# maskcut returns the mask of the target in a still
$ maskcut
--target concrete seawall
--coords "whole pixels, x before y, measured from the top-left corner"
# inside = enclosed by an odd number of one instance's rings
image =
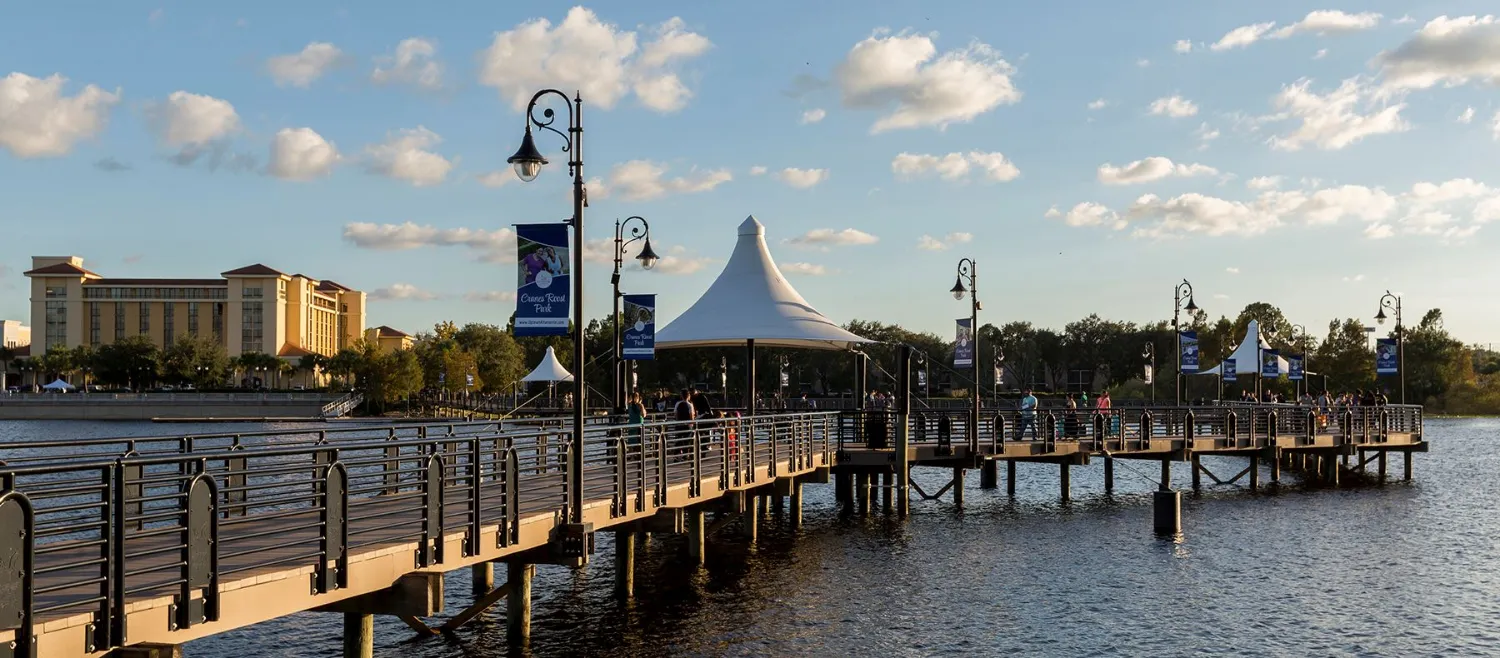
[[[0,403],[0,420],[141,420],[183,418],[207,418],[224,419],[247,418],[320,418],[324,402],[313,400],[175,401],[102,400],[72,401],[65,403],[34,401],[7,401]]]

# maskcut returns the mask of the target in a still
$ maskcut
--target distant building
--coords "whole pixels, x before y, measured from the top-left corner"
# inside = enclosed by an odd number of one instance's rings
[[[330,356],[357,341],[364,333],[366,294],[331,281],[315,279],[301,274],[287,274],[260,264],[233,269],[209,279],[137,279],[109,278],[85,269],[82,257],[33,257],[32,269],[24,273],[31,281],[31,325],[44,328],[30,354],[37,357],[50,350],[84,345],[103,346],[135,335],[147,335],[162,349],[185,335],[214,336],[232,357],[252,352],[275,355],[291,360],[312,353]]]
[[[0,347],[12,349],[29,346],[31,342],[31,330],[29,326],[23,324],[18,320],[0,320]]]
[[[414,338],[408,334],[383,325],[375,328],[367,329],[364,337],[366,342],[374,345],[383,353],[410,348],[414,342]]]

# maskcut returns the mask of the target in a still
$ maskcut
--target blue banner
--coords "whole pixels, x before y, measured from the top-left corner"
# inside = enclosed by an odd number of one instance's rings
[[[569,335],[570,278],[567,225],[555,224],[516,225],[519,278],[516,313],[513,333],[517,336]]]
[[[623,322],[624,323],[622,357],[628,360],[654,360],[655,302],[655,295],[647,294],[628,294],[623,296]]]
[[[1294,381],[1304,379],[1304,355],[1299,354],[1295,355],[1289,355],[1286,357],[1288,364],[1288,371],[1287,375],[1288,379]]]
[[[1224,360],[1221,366],[1221,373],[1222,381],[1232,382],[1237,380],[1237,366],[1236,359],[1229,358]]]
[[[1280,376],[1279,357],[1279,350],[1266,348],[1261,350],[1262,354],[1261,371],[1261,377],[1266,378],[1277,378]]]
[[[954,354],[954,368],[972,367],[974,363],[974,335],[971,317],[956,320],[956,340]]]
[[[1194,373],[1198,371],[1200,363],[1199,356],[1199,342],[1195,331],[1182,331],[1179,337],[1181,352],[1179,362],[1180,371],[1184,373]]]
[[[916,371],[917,386],[926,391],[927,389],[927,381],[926,372],[922,370]]]
[[[1381,338],[1376,340],[1376,374],[1395,374],[1399,373],[1398,346],[1396,339],[1392,338]]]

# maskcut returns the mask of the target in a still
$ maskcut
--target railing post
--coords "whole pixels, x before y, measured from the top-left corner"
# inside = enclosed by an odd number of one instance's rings
[[[519,458],[515,447],[506,448],[502,458],[503,468],[503,494],[504,508],[501,521],[497,530],[497,549],[509,546],[517,540],[519,521]]]
[[[1142,450],[1148,450],[1150,447],[1150,441],[1154,431],[1154,422],[1152,413],[1148,410],[1144,410],[1141,414],[1140,421],[1140,442]]]
[[[480,540],[482,524],[482,441],[477,435],[467,440],[471,442],[469,453],[470,469],[470,483],[469,506],[470,522],[465,544],[465,557],[471,557],[478,556],[482,551]]]
[[[638,431],[634,428],[621,428],[615,440],[614,450],[615,454],[615,494],[612,509],[612,516],[617,517],[625,514],[627,509],[626,503],[628,491],[627,482],[627,466],[626,461],[629,451],[627,441],[627,432]]]
[[[29,498],[18,491],[9,491],[0,496],[0,569],[4,569],[4,582],[8,585],[0,588],[0,630],[13,630],[15,634],[11,650],[13,656],[26,657],[35,656],[34,581],[35,541],[35,510]]]
[[[1224,413],[1224,422],[1226,442],[1225,447],[1238,446],[1238,440],[1237,413],[1231,410]]]
[[[207,473],[206,460],[197,460],[197,474],[184,485],[183,498],[185,502],[183,534],[181,549],[182,573],[175,609],[175,620],[170,625],[170,630],[184,629],[219,618],[218,583],[219,524],[216,507],[219,503],[218,483]],[[203,594],[201,599],[193,594],[201,589]]]
[[[347,546],[348,542],[347,520],[348,516],[348,474],[344,465],[335,456],[335,461],[324,469],[321,485],[320,517],[322,533],[320,539],[320,557],[315,576],[315,593],[324,593],[347,586],[348,566]]]
[[[113,606],[116,600],[115,589],[120,586],[114,579],[115,564],[119,559],[116,553],[116,544],[113,535],[117,527],[112,519],[115,499],[117,469],[111,466],[100,470],[103,489],[100,502],[101,517],[100,530],[100,594],[99,611],[92,626],[94,631],[85,649],[90,652],[98,651],[100,646],[109,647],[115,618]]]
[[[694,422],[690,429],[692,451],[691,456],[691,480],[689,484],[689,495],[695,497],[700,494],[702,449],[703,439],[706,433],[711,435],[712,429],[711,425],[707,428],[700,428]]]
[[[1107,450],[1107,421],[1105,415],[1099,411],[1094,411],[1093,418],[1094,439],[1098,444],[1100,449]]]
[[[1057,432],[1057,419],[1054,412],[1048,411],[1045,417],[1046,430],[1047,436],[1045,445],[1048,452],[1055,450],[1055,443]]]
[[[226,494],[225,499],[225,508],[222,512],[222,516],[226,518],[230,516],[242,516],[246,514],[247,491],[245,489],[247,482],[247,459],[243,456],[232,456],[225,459],[226,468],[228,472],[225,479]],[[243,455],[243,449],[239,442],[238,436],[230,448],[230,453]]]
[[[423,495],[422,522],[422,540],[418,551],[417,564],[423,568],[443,563],[444,485],[443,481],[444,465],[442,457],[435,452],[426,457],[422,487]]]
[[[1390,428],[1390,415],[1388,409],[1382,408],[1378,412],[1379,426],[1379,441],[1383,443],[1387,441]]]
[[[1196,435],[1196,430],[1195,423],[1196,417],[1194,411],[1190,409],[1185,412],[1183,419],[1183,433],[1185,442],[1189,443],[1187,447],[1191,448]]]

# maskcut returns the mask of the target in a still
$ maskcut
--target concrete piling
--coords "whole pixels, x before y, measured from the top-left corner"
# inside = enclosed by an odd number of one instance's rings
[[[705,563],[705,513],[700,509],[687,509],[685,518],[688,541],[687,547],[689,559],[692,563],[701,566]]]
[[[985,489],[994,489],[998,487],[998,465],[996,461],[992,459],[987,459],[982,463],[980,488]]]
[[[508,562],[507,567],[507,577],[511,590],[507,596],[507,635],[510,643],[519,646],[529,643],[531,626],[532,610],[531,602],[532,584],[535,574],[536,565],[518,562]]]
[[[747,497],[745,509],[741,516],[741,531],[743,536],[752,543],[756,540],[758,520],[759,516],[758,511],[758,497],[752,495]]]
[[[373,614],[346,612],[343,616],[343,658],[373,658]]]
[[[1070,501],[1071,477],[1071,465],[1063,462],[1060,466],[1060,500],[1065,503]]]
[[[801,526],[802,520],[803,484],[799,481],[794,481],[791,486],[791,493],[789,499],[788,519],[792,528],[796,528]]]
[[[633,597],[634,565],[636,538],[636,533],[629,531],[616,531],[615,536],[615,572],[614,587],[616,595],[623,600]]]
[[[965,468],[961,466],[956,466],[953,470],[953,497],[955,505],[962,507],[964,503],[964,490]]]
[[[1158,490],[1153,492],[1153,526],[1156,533],[1174,535],[1181,532],[1181,492],[1169,490]]]
[[[1114,490],[1114,458],[1106,456],[1104,460],[1104,484],[1106,493],[1112,494]]]
[[[481,597],[487,594],[494,589],[494,581],[493,564],[489,562],[484,562],[472,565],[472,592],[477,597]]]
[[[1017,469],[1015,461],[1011,460],[1006,460],[1006,469],[1007,493],[1009,497],[1014,497],[1016,493],[1016,479]]]

